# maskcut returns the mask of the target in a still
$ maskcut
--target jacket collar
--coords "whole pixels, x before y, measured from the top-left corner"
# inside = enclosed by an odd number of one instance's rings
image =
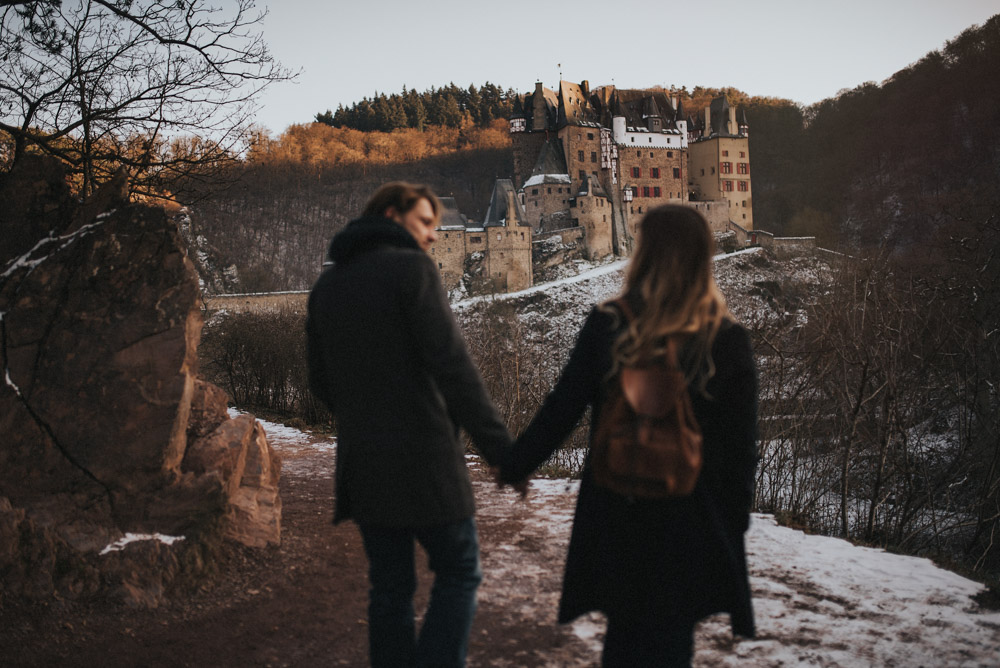
[[[365,216],[352,221],[340,232],[333,237],[328,252],[328,259],[333,262],[346,262],[364,253],[383,247],[405,248],[421,250],[413,236],[397,223],[383,216]]]

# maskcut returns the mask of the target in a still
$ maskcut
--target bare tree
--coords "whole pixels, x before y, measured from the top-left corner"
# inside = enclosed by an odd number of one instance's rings
[[[256,109],[255,100],[266,86],[292,77],[270,54],[259,29],[265,13],[254,11],[253,0],[233,0],[215,8],[202,0],[147,2],[136,0],[45,1],[0,4],[0,129],[10,135],[13,145],[10,163],[15,164],[30,150],[58,156],[79,172],[81,190],[88,193],[102,178],[124,164],[138,188],[160,185],[184,174],[199,173],[233,159],[240,150]]]

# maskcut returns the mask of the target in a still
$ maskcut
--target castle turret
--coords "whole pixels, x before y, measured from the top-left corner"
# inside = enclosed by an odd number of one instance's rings
[[[662,132],[663,128],[663,119],[657,104],[656,103],[654,97],[650,96],[645,99],[643,103],[643,119],[646,123],[647,128],[652,132]]]
[[[526,129],[526,120],[520,96],[518,95],[514,97],[514,101],[512,107],[512,113],[509,120],[511,133],[524,132]]]
[[[682,137],[686,137],[690,141],[690,136],[688,133],[688,123],[683,108],[683,101],[675,103],[675,108],[674,123],[677,129],[681,134]]]
[[[625,112],[617,95],[612,98],[612,121],[614,142],[621,144],[625,142],[627,128],[627,124]]]

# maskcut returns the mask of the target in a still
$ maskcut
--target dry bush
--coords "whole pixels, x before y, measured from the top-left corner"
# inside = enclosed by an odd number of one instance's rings
[[[297,416],[312,424],[329,423],[330,415],[309,391],[306,361],[305,316],[300,310],[282,309],[276,311],[238,313],[215,317],[204,330],[201,346],[202,369],[207,378],[225,389],[239,408],[265,411],[283,416]]]

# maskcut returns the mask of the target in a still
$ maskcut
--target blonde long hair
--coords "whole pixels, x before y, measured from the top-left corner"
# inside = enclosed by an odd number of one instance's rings
[[[684,370],[689,382],[697,377],[700,391],[715,372],[710,353],[716,335],[729,313],[725,301],[714,280],[711,261],[714,250],[714,240],[707,221],[693,208],[680,205],[664,205],[649,211],[640,223],[636,248],[626,273],[622,296],[634,310],[636,316],[618,338],[613,347],[614,367],[648,363],[666,354],[666,342],[669,337],[679,337],[679,343],[691,342]]]

